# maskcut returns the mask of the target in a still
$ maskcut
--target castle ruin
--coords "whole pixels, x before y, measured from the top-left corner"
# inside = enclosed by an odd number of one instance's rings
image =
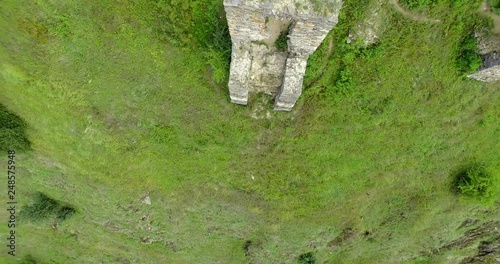
[[[275,97],[275,110],[291,111],[302,91],[303,78],[306,70],[308,57],[317,49],[331,29],[337,24],[341,4],[341,0],[224,0],[224,6],[232,42],[232,50],[230,70],[229,87],[231,102],[244,105],[248,103],[249,93],[263,92]]]

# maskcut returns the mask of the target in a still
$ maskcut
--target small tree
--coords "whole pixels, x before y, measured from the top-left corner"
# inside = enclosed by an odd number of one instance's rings
[[[493,196],[494,191],[494,184],[495,184],[493,176],[489,174],[484,165],[476,164],[472,164],[474,165],[467,166],[458,171],[459,172],[455,175],[455,179],[454,186],[456,191],[461,194],[468,197],[480,200],[487,200]]]

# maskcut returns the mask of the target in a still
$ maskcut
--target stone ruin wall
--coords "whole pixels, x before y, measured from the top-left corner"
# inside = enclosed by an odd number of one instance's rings
[[[322,42],[330,30],[336,25],[341,5],[341,0],[328,0],[334,7],[330,12],[316,13],[310,0],[274,0],[270,1],[256,0],[224,0],[224,5],[232,42],[232,51],[230,71],[229,88],[231,102],[244,105],[248,103],[249,93],[263,92],[275,96],[275,110],[281,110],[290,111],[295,104],[302,91],[302,86],[308,58]],[[285,32],[288,28],[288,51],[280,51],[274,44],[281,32]]]
[[[482,58],[483,66],[475,73],[468,75],[469,78],[475,79],[479,81],[488,82],[500,81],[500,35],[494,35],[484,36],[481,34],[477,34],[476,36],[478,40],[479,52]]]

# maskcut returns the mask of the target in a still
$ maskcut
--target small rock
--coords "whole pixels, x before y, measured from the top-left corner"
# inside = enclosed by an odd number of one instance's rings
[[[144,198],[143,197],[141,202],[147,205],[151,205],[151,200],[149,196],[150,195],[146,195]]]
[[[165,244],[165,246],[175,252],[179,251],[178,250],[178,247],[176,245],[173,241],[167,241]]]
[[[147,244],[151,244],[152,242],[149,236],[145,237],[141,237],[140,240],[142,243]]]

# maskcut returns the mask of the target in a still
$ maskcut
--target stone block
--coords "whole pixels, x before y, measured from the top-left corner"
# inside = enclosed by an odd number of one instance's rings
[[[292,109],[302,92],[303,78],[306,69],[308,56],[306,54],[305,56],[295,57],[289,57],[286,62],[286,66],[285,71],[283,84],[279,93],[276,97],[275,101],[275,105],[274,109],[281,111],[289,111]]]

